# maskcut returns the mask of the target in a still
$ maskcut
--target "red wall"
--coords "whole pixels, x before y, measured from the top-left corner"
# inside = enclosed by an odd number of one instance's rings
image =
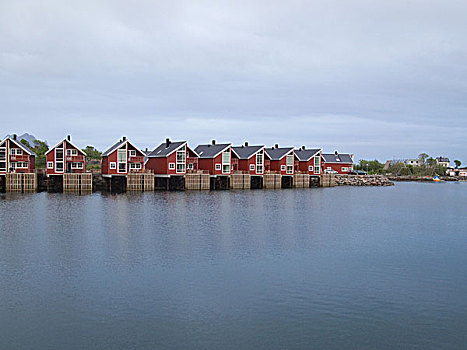
[[[83,165],[82,169],[72,169],[71,172],[74,173],[82,173],[86,172],[85,167],[86,160],[84,155],[75,147],[69,142],[66,140],[62,141],[65,143],[63,150],[64,150],[64,172],[55,173],[55,150],[54,148],[50,150],[46,157],[46,169],[47,175],[60,174],[60,175],[66,172],[67,168],[67,163],[71,163],[76,162],[82,163]],[[77,149],[78,151],[78,156],[73,156],[74,159],[67,161],[66,150],[70,149]],[[48,169],[47,162],[54,162],[54,166],[52,169]]]
[[[232,161],[232,154],[230,149],[230,157],[229,172],[227,173],[223,173],[222,170],[222,152],[214,158],[199,158],[198,163],[199,161],[198,169],[203,170],[210,171],[208,172],[212,175],[230,175],[231,173]],[[221,164],[221,168],[220,170],[216,170],[215,168],[215,164]]]
[[[299,169],[301,172],[305,172],[309,174],[310,175],[317,175],[321,174],[321,170],[320,168],[318,173],[315,172],[314,161],[315,161],[315,157],[320,157],[320,155],[318,155],[313,157],[308,161],[299,161]],[[313,171],[309,171],[309,166],[313,166]],[[322,165],[322,163],[319,164]]]
[[[279,172],[281,175],[293,175],[294,173],[295,167],[293,167],[292,173],[288,174],[287,174],[286,159],[287,159],[285,155],[281,160],[277,161],[278,160],[271,160],[270,163],[270,170],[273,171]],[[281,170],[282,165],[286,166],[285,167],[285,170]]]
[[[251,175],[259,175],[264,174],[265,167],[264,166],[264,153],[263,156],[263,172],[261,173],[257,173],[256,170],[256,154],[249,158],[250,159],[245,159],[239,160],[238,165],[238,170],[247,172]],[[255,170],[250,170],[250,165],[252,165],[252,163],[255,167]]]
[[[187,172],[187,165],[186,161],[190,154],[189,155],[188,147],[185,146],[185,172],[181,173],[181,172],[177,173],[176,170],[176,151],[171,154],[167,157],[150,157],[146,163],[146,169],[153,170],[155,174],[183,175]],[[174,169],[169,169],[169,163],[174,163],[175,167]]]
[[[27,168],[15,168],[15,173],[29,173],[35,171],[35,156],[30,155],[21,148],[16,145],[13,141],[9,140],[6,143],[6,153],[8,161],[8,166],[5,172],[1,172],[3,173],[10,172],[11,162],[24,162],[28,163]],[[10,153],[11,148],[17,148],[21,149],[23,154],[16,156],[12,156]]]
[[[330,167],[331,169],[336,171],[340,174],[345,174],[352,170],[353,168],[353,164],[345,163],[325,163],[324,166],[324,171],[328,168]],[[346,171],[342,171],[342,167],[346,167],[349,169]]]

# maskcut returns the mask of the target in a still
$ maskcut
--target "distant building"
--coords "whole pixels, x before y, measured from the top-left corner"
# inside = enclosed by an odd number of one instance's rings
[[[282,175],[287,175],[294,176],[294,164],[295,156],[293,147],[282,147],[281,149],[277,143],[273,147],[265,149],[265,153],[270,160],[270,168],[265,170],[269,170],[273,172],[279,173]]]
[[[327,154],[323,153],[322,156],[324,160],[324,172],[331,171],[335,171],[339,174],[347,174],[353,170],[353,155],[349,154],[339,153],[336,151],[335,153]]]
[[[407,159],[403,162],[407,165],[411,165],[415,167],[418,167],[424,165],[423,161],[420,159]]]
[[[297,159],[295,160],[296,164],[296,170],[306,173],[310,175],[317,175],[321,174],[321,170],[322,150],[320,149],[306,149],[304,145],[301,148],[295,151],[295,155]]]
[[[167,138],[165,142],[161,144],[146,156],[147,160],[145,165],[146,169],[152,170],[157,175],[183,175],[189,172],[198,170],[198,154],[191,149],[187,144],[187,141],[172,141]]]
[[[440,157],[435,158],[438,165],[445,167],[450,167],[450,162],[449,158],[444,157],[440,156]]]
[[[194,151],[199,157],[198,164],[199,170],[208,171],[210,175],[230,175],[232,170],[232,147],[231,143],[223,144],[216,144],[216,140],[212,140],[211,144],[198,145]]]
[[[78,147],[71,143],[71,137],[69,135],[51,148],[45,153],[47,162],[47,176],[54,175],[61,175],[65,173],[84,173],[85,171],[86,154],[80,149]]]
[[[125,137],[124,137],[103,153],[101,163],[102,174],[105,176],[120,175],[126,175],[131,172],[144,172],[144,160],[145,154],[135,146]]]
[[[233,171],[241,171],[245,173],[249,173],[251,175],[260,175],[264,174],[266,160],[269,165],[269,158],[265,159],[265,148],[263,145],[255,146],[250,146],[247,141],[243,146],[232,147],[232,151],[233,157],[232,161]]]

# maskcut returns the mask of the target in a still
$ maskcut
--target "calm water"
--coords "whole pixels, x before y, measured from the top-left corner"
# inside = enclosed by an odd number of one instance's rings
[[[380,349],[466,349],[467,338],[467,183],[400,183],[391,188],[352,188],[194,193],[149,193],[133,195],[94,195],[81,197],[57,194],[0,195],[0,349]]]

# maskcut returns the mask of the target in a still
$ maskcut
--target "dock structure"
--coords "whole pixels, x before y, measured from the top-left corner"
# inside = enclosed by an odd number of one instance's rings
[[[282,188],[282,175],[277,173],[269,172],[271,173],[265,173],[263,176],[263,188],[266,189],[278,189]]]
[[[148,172],[146,173],[130,173],[126,176],[127,182],[126,186],[126,190],[130,192],[149,192],[154,191],[155,182],[154,178],[154,174]]]
[[[92,173],[64,173],[63,176],[63,193],[87,194],[92,194]]]
[[[210,175],[207,173],[201,171],[188,173],[185,176],[185,189],[188,190],[210,190]]]
[[[322,174],[320,180],[320,187],[334,187],[335,185],[335,175],[333,174]]]
[[[251,189],[251,176],[252,175],[239,172],[240,173],[233,173],[230,177],[230,188],[233,189]]]
[[[35,192],[37,189],[37,177],[36,173],[6,173],[5,176],[5,192]]]
[[[310,186],[310,182],[309,175],[304,173],[295,173],[293,177],[293,187],[296,188],[309,188]]]

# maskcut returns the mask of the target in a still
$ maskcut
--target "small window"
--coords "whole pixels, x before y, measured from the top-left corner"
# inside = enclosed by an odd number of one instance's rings
[[[134,163],[130,163],[130,169],[135,169],[136,168],[136,164]]]
[[[313,170],[313,166],[309,166],[309,171],[312,172]]]
[[[169,168],[170,170],[174,170],[175,168],[175,163],[169,163]]]
[[[49,169],[53,169],[53,162],[47,162],[47,168]]]
[[[79,163],[78,164],[78,168],[82,169],[84,164],[81,162]]]
[[[216,170],[221,170],[221,164],[216,164],[215,167]]]
[[[110,169],[116,169],[116,162],[110,162]]]
[[[67,149],[66,151],[66,155],[69,156],[76,156],[78,155],[78,151],[75,149]]]
[[[283,171],[287,168],[286,167],[285,165],[281,165],[281,171]]]
[[[342,172],[347,172],[348,170],[348,168],[347,167],[343,167],[341,168]]]
[[[141,163],[136,163],[135,166],[136,164],[136,169],[141,169]]]
[[[136,150],[130,150],[129,153],[130,158],[131,157],[135,157],[136,155]]]
[[[189,163],[188,165],[187,163],[187,167],[190,171],[191,170],[193,169],[193,163]]]
[[[23,168],[28,168],[28,163],[27,162],[23,162]]]
[[[255,170],[255,165],[254,164],[250,164],[250,170],[253,171]]]

